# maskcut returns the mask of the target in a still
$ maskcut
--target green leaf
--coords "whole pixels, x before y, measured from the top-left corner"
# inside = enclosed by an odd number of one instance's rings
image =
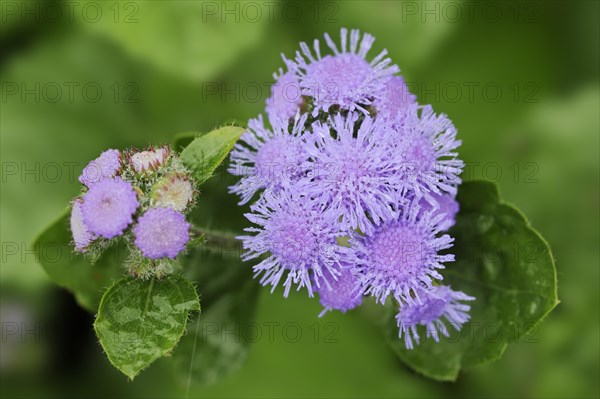
[[[60,218],[43,231],[34,243],[37,259],[52,281],[72,292],[79,304],[91,312],[96,312],[103,292],[107,288],[122,275],[120,266],[125,258],[127,250],[123,244],[112,245],[93,265],[85,256],[73,252],[72,239],[69,227],[70,210],[68,208]]]
[[[145,280],[125,278],[114,284],[103,296],[94,326],[97,336],[111,363],[132,380],[142,370],[157,359],[170,353],[176,345],[184,332],[190,311],[200,310],[199,299],[195,289],[187,279],[178,275],[172,275],[161,280]]]
[[[185,261],[190,278],[198,281],[203,295],[203,311],[201,320],[197,319],[190,323],[188,333],[182,340],[173,356],[176,376],[184,385],[213,383],[240,368],[246,360],[249,342],[252,337],[252,325],[260,286],[252,278],[252,268],[239,260],[239,249],[220,246],[223,255],[217,255],[217,244],[209,241],[207,245],[213,245],[212,248],[203,247],[197,248],[189,254]]]
[[[455,225],[449,233],[456,240],[451,252],[456,254],[456,261],[448,264],[443,272],[444,284],[473,296],[477,299],[471,302],[471,319],[458,333],[449,326],[450,336],[437,343],[427,338],[413,350],[407,350],[402,340],[398,338],[398,329],[394,317],[396,310],[389,309],[386,324],[386,337],[393,351],[410,367],[426,376],[437,380],[452,381],[456,379],[460,370],[497,359],[511,342],[536,342],[537,325],[558,303],[556,273],[553,258],[547,243],[529,224],[523,215],[514,207],[501,201],[495,184],[481,181],[463,183],[457,197],[461,207]]]
[[[214,130],[193,140],[181,153],[181,158],[187,167],[191,169],[198,185],[210,178],[215,170],[227,156],[244,131],[243,128],[235,126],[227,126]]]
[[[267,18],[260,18],[253,20],[242,18],[233,23],[222,23],[221,18],[225,6],[217,3],[200,1],[164,2],[130,1],[124,2],[95,2],[91,0],[84,0],[75,12],[79,25],[111,40],[137,59],[150,64],[173,76],[198,82],[207,82],[242,55],[244,51],[259,44],[265,31]],[[89,5],[93,5],[94,15],[84,12]]]

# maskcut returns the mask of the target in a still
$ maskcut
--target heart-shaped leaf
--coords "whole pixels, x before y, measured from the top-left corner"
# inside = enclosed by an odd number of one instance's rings
[[[395,312],[389,312],[386,324],[386,336],[392,349],[407,365],[428,377],[438,380],[455,380],[461,368],[467,368],[499,358],[510,342],[532,342],[536,340],[537,324],[558,304],[556,274],[553,258],[547,243],[529,224],[523,215],[514,207],[501,201],[495,183],[476,181],[465,183],[460,187],[457,198],[460,204],[460,211],[450,234],[456,240],[451,252],[456,254],[456,261],[447,265],[442,272],[445,284],[477,298],[471,302],[471,320],[458,332],[453,330],[448,338],[442,337],[439,344],[428,338],[413,350],[407,350],[403,341],[398,338],[398,328],[394,318]]]
[[[197,184],[201,184],[211,177],[215,170],[227,156],[244,131],[243,128],[235,126],[225,126],[198,137],[186,146],[181,153],[181,158],[187,167],[191,169]],[[184,138],[190,136],[183,136]]]
[[[172,275],[161,280],[145,280],[126,278],[119,281],[106,291],[100,304],[94,327],[101,344],[112,364],[132,380],[138,373],[157,359],[170,353],[177,344],[184,332],[190,311],[200,310],[199,299],[195,289],[189,281],[178,275]]]
[[[127,251],[124,245],[118,244],[112,246],[93,264],[84,256],[73,252],[72,239],[69,227],[70,210],[66,210],[59,218],[41,233],[34,243],[37,259],[52,281],[72,292],[80,305],[92,312],[96,312],[104,290],[122,275],[120,266],[126,256]]]

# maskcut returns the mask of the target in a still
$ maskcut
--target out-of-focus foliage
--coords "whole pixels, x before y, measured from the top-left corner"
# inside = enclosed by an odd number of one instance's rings
[[[83,2],[43,2],[62,6],[63,18],[44,17],[42,7],[21,15],[21,7],[40,7],[41,2],[1,2],[0,147],[2,170],[0,205],[2,315],[1,388],[3,396],[64,397],[68,396],[171,397],[230,397],[241,396],[304,397],[432,397],[507,396],[598,397],[599,363],[599,186],[599,6],[597,2],[423,2],[417,1],[275,2],[270,16],[266,4],[258,21],[242,24],[244,2],[207,2],[217,7],[216,13],[190,1],[143,1],[137,23],[122,27],[110,10],[97,22],[81,17]],[[78,190],[77,177],[84,165],[105,149],[170,142],[178,131],[207,132],[234,119],[242,123],[262,111],[274,71],[281,66],[280,52],[292,57],[300,40],[309,41],[327,31],[335,37],[340,26],[356,27],[376,35],[375,52],[386,46],[420,101],[448,114],[458,127],[467,180],[482,178],[499,183],[503,198],[519,207],[550,244],[557,262],[560,305],[539,327],[531,341],[511,345],[502,359],[463,373],[454,384],[432,382],[419,376],[396,360],[369,321],[374,316],[370,304],[346,315],[330,314],[319,320],[320,305],[301,296],[261,295],[255,322],[263,333],[250,346],[244,368],[208,388],[190,384],[173,373],[171,363],[160,360],[130,384],[108,363],[90,328],[92,319],[50,283],[36,259],[32,241],[36,233],[53,221]],[[219,167],[219,174],[205,184],[194,219],[234,232],[241,228],[243,210],[225,190],[233,180]],[[452,4],[464,11],[458,20],[450,14]],[[224,3],[234,4],[232,14],[224,14]],[[75,6],[72,22],[65,10]],[[214,339],[235,339],[231,332]],[[468,17],[467,7],[473,7],[473,18]],[[123,1],[120,16],[127,15]],[[493,17],[500,7],[502,17]]]
[[[161,1],[152,3],[147,1],[129,1],[119,4],[112,2],[99,2],[92,0],[86,0],[81,3],[82,9],[93,9],[94,17],[85,12],[76,14],[83,26],[109,38],[120,45],[134,56],[184,80],[203,81],[211,79],[252,46],[256,46],[263,37],[266,19],[238,18],[236,23],[225,24],[221,23],[220,16],[210,10],[226,6],[210,1]],[[228,8],[235,13],[238,6],[234,4]],[[98,22],[87,23],[90,19]]]

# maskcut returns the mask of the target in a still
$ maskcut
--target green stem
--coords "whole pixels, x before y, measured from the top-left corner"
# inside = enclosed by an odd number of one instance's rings
[[[220,232],[210,230],[205,228],[201,228],[196,226],[192,226],[192,231],[197,234],[204,236],[206,241],[205,244],[209,249],[213,248],[222,250],[223,249],[232,249],[239,248],[242,242],[236,238],[234,234],[230,233]]]
[[[220,243],[224,244],[237,245],[239,241],[234,234],[230,233],[220,232],[198,227],[196,226],[192,226],[192,229],[195,233],[203,235],[207,240],[213,243]]]

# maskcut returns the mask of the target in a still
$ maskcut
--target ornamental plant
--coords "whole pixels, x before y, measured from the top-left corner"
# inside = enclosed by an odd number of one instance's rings
[[[391,350],[414,370],[437,380],[454,380],[461,370],[499,357],[509,343],[522,339],[557,305],[555,269],[549,247],[518,210],[502,201],[493,183],[463,181],[457,129],[446,115],[436,113],[430,105],[419,104],[385,50],[374,56],[369,55],[374,39],[371,35],[342,29],[338,41],[325,34],[325,46],[317,39],[312,46],[302,42],[294,57],[283,56],[284,67],[277,71],[264,114],[250,120],[246,129],[230,125],[206,134],[179,134],[173,144],[144,149],[107,150],[82,170],[80,195],[74,198],[66,214],[37,238],[37,247],[42,265],[54,281],[72,291],[83,306],[97,313],[94,328],[111,364],[132,378],[159,357],[173,353],[173,366],[186,370],[191,380],[210,382],[242,365],[248,343],[241,339],[232,343],[196,337],[203,319],[233,324],[251,322],[259,283],[288,297],[293,289],[318,298],[323,310],[316,317],[328,317],[328,312],[370,313],[369,320],[378,320]],[[203,204],[202,186],[229,154],[228,172],[238,178],[228,191],[238,197],[249,225],[242,234],[208,230],[194,215],[194,206]],[[241,246],[244,264],[200,262],[197,251]],[[70,247],[74,255],[52,262],[43,248],[52,243]],[[500,332],[494,341],[485,339],[483,331],[491,325]],[[200,304],[196,282],[200,282],[205,309],[199,315]],[[190,316],[195,318],[194,330],[184,336]]]
[[[168,146],[143,151],[129,150],[122,153],[113,149],[104,152],[85,167],[79,179],[82,184],[82,193],[74,200],[71,208],[70,227],[76,252],[84,254],[93,261],[99,257],[103,251],[117,240],[122,240],[127,247],[129,255],[125,262],[130,275],[144,279],[155,277],[159,278],[174,271],[176,257],[184,251],[190,239],[190,226],[185,217],[194,204],[195,183],[190,173],[176,154],[171,152]]]

